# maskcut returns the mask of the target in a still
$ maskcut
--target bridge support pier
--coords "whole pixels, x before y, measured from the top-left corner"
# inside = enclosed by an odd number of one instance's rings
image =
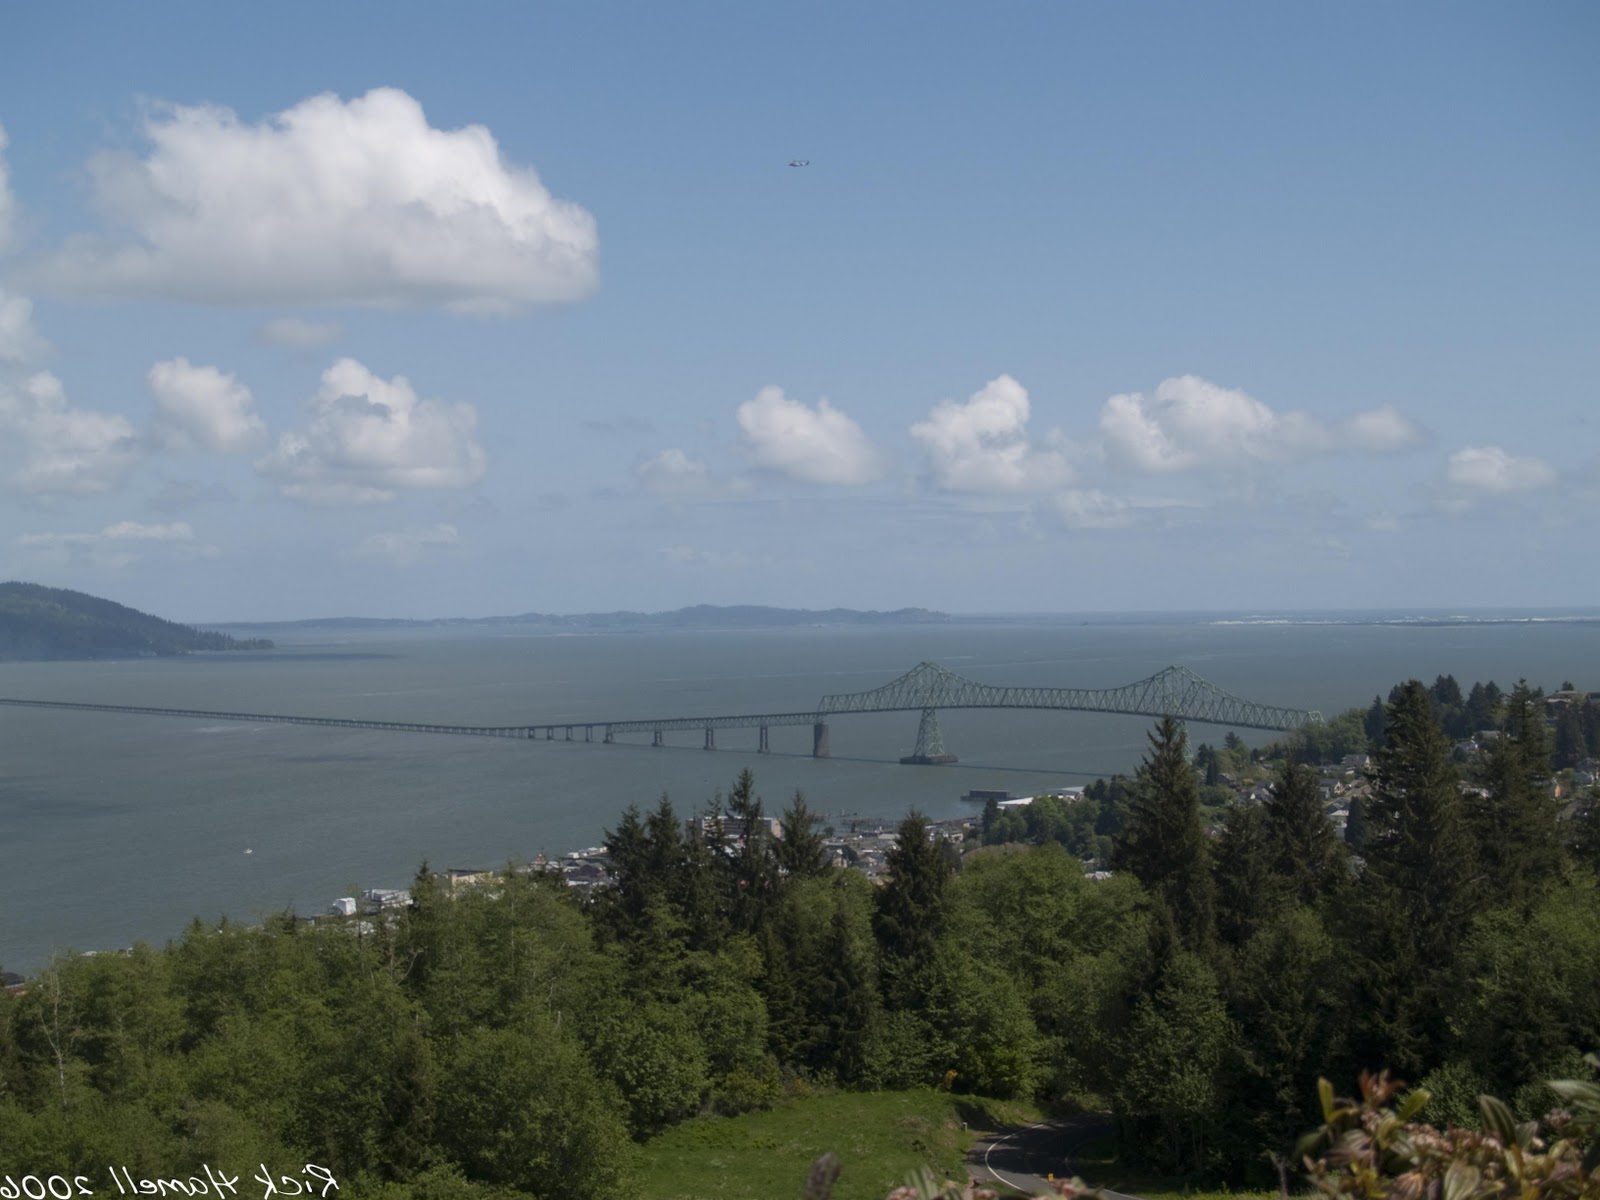
[[[763,725],[759,727],[759,738],[758,753],[769,753],[769,730],[768,726]]]
[[[568,725],[565,729],[565,740],[569,742],[574,741],[573,732],[573,727]]]
[[[940,729],[937,722],[936,709],[927,706],[922,710],[916,745],[912,754],[900,759],[902,765],[942,765],[957,762],[957,756],[945,752]]]
[[[659,747],[664,745],[662,730],[656,729],[653,733],[652,747]]]
[[[594,729],[592,725],[585,727],[585,742],[592,742]]]
[[[829,737],[829,727],[827,723],[818,722],[813,725],[813,758],[826,758],[831,756]]]
[[[715,749],[714,727],[708,726],[705,730],[705,743],[704,748],[709,751]]]
[[[603,744],[614,744],[614,734],[608,725],[603,732]]]

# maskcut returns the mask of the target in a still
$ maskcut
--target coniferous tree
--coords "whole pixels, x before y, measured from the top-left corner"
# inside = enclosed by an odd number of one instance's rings
[[[830,867],[823,836],[817,830],[820,819],[810,811],[801,792],[796,790],[789,806],[783,813],[780,820],[781,836],[775,848],[778,865],[791,878],[803,879],[826,873]]]
[[[947,886],[953,869],[942,848],[929,839],[929,820],[915,809],[899,824],[895,843],[885,856],[889,879],[876,893],[872,927],[884,962],[885,985],[892,991],[891,1001],[905,1002],[916,973],[930,962],[944,928]]]
[[[1537,701],[1522,681],[1507,700],[1507,732],[1488,749],[1483,761],[1481,786],[1466,796],[1465,811],[1484,881],[1494,893],[1513,901],[1525,903],[1555,877],[1560,865],[1558,805],[1550,795],[1549,736]]]
[[[1383,745],[1385,730],[1385,709],[1381,697],[1375,696],[1363,722],[1370,748],[1375,749]]]
[[[1263,807],[1272,848],[1272,870],[1285,884],[1296,904],[1311,904],[1334,888],[1343,879],[1345,858],[1335,830],[1324,811],[1314,772],[1288,756]]]
[[[1386,712],[1387,743],[1375,756],[1372,799],[1365,813],[1371,829],[1365,849],[1369,877],[1388,886],[1407,912],[1421,948],[1433,962],[1447,957],[1462,929],[1473,868],[1473,849],[1462,811],[1459,780],[1450,760],[1451,747],[1435,718],[1429,694],[1420,681],[1409,682]]]
[[[1455,951],[1466,931],[1473,902],[1474,847],[1462,810],[1459,780],[1452,765],[1450,744],[1436,719],[1432,697],[1424,684],[1414,680],[1397,687],[1386,713],[1386,743],[1375,755],[1372,796],[1366,812],[1369,830],[1363,853],[1366,864],[1356,901],[1343,916],[1357,951],[1352,970],[1353,1049],[1358,1061],[1383,1062],[1415,1076],[1437,1062],[1446,1039]]]
[[[1569,703],[1561,705],[1554,732],[1554,767],[1559,770],[1575,768],[1581,760],[1588,756],[1587,740],[1582,717],[1577,706]]]
[[[1214,931],[1215,901],[1208,842],[1199,817],[1199,782],[1186,754],[1187,739],[1181,723],[1167,715],[1147,737],[1151,748],[1137,773],[1124,826],[1115,843],[1113,859],[1116,869],[1131,872],[1172,916],[1185,947],[1194,951],[1208,944]]]
[[[728,800],[727,819],[737,841],[735,852],[728,860],[726,909],[734,929],[739,932],[750,932],[760,927],[776,898],[778,887],[778,861],[769,823],[765,816],[762,799],[754,793],[753,774],[745,768],[737,778]]]
[[[1344,836],[1344,841],[1352,853],[1359,855],[1364,851],[1370,832],[1370,828],[1366,814],[1366,802],[1359,796],[1355,796],[1350,802]]]
[[[1222,834],[1215,847],[1216,897],[1216,919],[1218,935],[1231,946],[1242,946],[1257,930],[1284,902],[1286,890],[1282,880],[1275,874],[1275,850],[1265,813],[1261,807],[1235,806],[1227,811]]]
[[[808,1031],[806,1050],[810,1063],[846,1083],[860,1080],[866,1068],[867,1047],[878,1006],[869,942],[858,933],[851,919],[847,893],[839,889],[821,948],[819,968],[811,978],[812,1019]]]
[[[1500,688],[1491,680],[1487,684],[1480,682],[1474,684],[1466,700],[1466,713],[1469,735],[1497,728],[1500,721],[1500,705],[1502,697]]]

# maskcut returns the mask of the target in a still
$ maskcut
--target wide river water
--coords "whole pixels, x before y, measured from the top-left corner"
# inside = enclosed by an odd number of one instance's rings
[[[810,728],[773,728],[770,755],[755,754],[756,730],[718,732],[718,751],[705,752],[700,733],[678,734],[673,745],[555,743],[0,707],[0,967],[28,973],[57,952],[165,942],[196,916],[253,922],[272,912],[321,913],[333,898],[367,887],[406,887],[422,860],[436,868],[490,866],[595,845],[630,802],[649,807],[665,791],[685,814],[702,805],[747,765],[774,813],[799,788],[816,811],[897,818],[914,805],[937,819],[964,811],[959,795],[974,787],[1025,791],[1133,769],[1141,758],[1150,722],[1138,718],[1054,712],[955,711],[940,718],[956,766],[900,767],[916,736],[916,713],[838,717],[831,722],[832,759],[810,757]],[[510,724],[811,710],[823,695],[874,688],[928,659],[983,683],[1113,688],[1179,663],[1246,700],[1332,712],[1364,704],[1402,679],[1454,673],[1466,688],[1475,678],[1600,687],[1600,623],[1441,625],[1218,623],[1210,618],[1130,621],[993,621],[895,627],[836,627],[753,631],[529,635],[486,626],[372,632],[268,631],[279,645],[273,653],[99,662],[0,664],[0,696],[448,723]],[[1225,730],[1195,725],[1191,736],[1219,741]]]

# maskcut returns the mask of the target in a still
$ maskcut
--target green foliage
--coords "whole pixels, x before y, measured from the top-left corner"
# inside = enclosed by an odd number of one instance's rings
[[[1439,1196],[1446,1200],[1593,1200],[1600,1195],[1600,1143],[1584,1148],[1584,1139],[1593,1139],[1594,1127],[1579,1116],[1553,1114],[1542,1137],[1539,1121],[1516,1122],[1503,1103],[1489,1095],[1480,1096],[1476,1107],[1481,1131],[1461,1125],[1443,1131],[1414,1119],[1432,1104],[1426,1088],[1402,1094],[1403,1085],[1383,1075],[1362,1074],[1360,1100],[1337,1099],[1325,1080],[1320,1083],[1324,1125],[1302,1140],[1300,1151],[1316,1194],[1332,1197]],[[1583,1081],[1551,1084],[1569,1098],[1581,1114],[1600,1113],[1600,1089]]]
[[[1319,724],[1305,726],[1290,739],[1291,751],[1299,761],[1312,764],[1338,764],[1345,756],[1366,753],[1369,747],[1369,732],[1367,726],[1367,710],[1353,708],[1332,717]]]
[[[1114,1106],[1124,1126],[1123,1141],[1143,1148],[1165,1170],[1177,1172],[1201,1170],[1216,1165],[1224,1056],[1236,1036],[1213,973],[1197,955],[1178,953],[1158,975],[1155,987],[1135,1003],[1132,1019],[1121,1041],[1122,1077],[1114,1083]]]
[[[1558,874],[1561,858],[1557,817],[1558,804],[1551,797],[1549,740],[1537,703],[1524,682],[1519,682],[1506,703],[1507,731],[1484,755],[1478,787],[1466,795],[1464,808],[1467,824],[1473,839],[1479,871],[1507,898],[1527,902]]]
[[[1138,772],[1126,821],[1115,843],[1113,860],[1118,870],[1130,871],[1169,913],[1185,944],[1191,950],[1205,946],[1214,934],[1214,896],[1207,839],[1199,818],[1198,779],[1187,757],[1185,735],[1180,722],[1165,716],[1149,736],[1150,750]]]
[[[1436,963],[1449,957],[1472,903],[1469,889],[1473,866],[1473,848],[1462,810],[1458,777],[1450,761],[1449,745],[1433,716],[1429,694],[1418,681],[1410,681],[1386,711],[1387,744],[1375,755],[1372,799],[1366,810],[1371,831],[1364,849],[1368,882],[1383,889],[1383,902],[1398,906],[1420,957]]]
[[[781,835],[774,849],[779,868],[790,877],[798,879],[813,878],[827,873],[829,868],[824,839],[817,829],[820,819],[810,811],[801,792],[797,790],[781,817]]]
[[[1519,1118],[1550,1102],[1549,1078],[1574,1073],[1578,1052],[1600,1040],[1600,891],[1592,811],[1581,801],[1565,816],[1548,797],[1549,739],[1536,692],[1493,697],[1507,733],[1475,773],[1468,803],[1437,716],[1439,687],[1396,687],[1371,781],[1370,835],[1356,860],[1334,839],[1310,770],[1287,758],[1261,807],[1229,807],[1214,847],[1198,820],[1199,779],[1176,723],[1162,722],[1138,777],[1097,782],[1081,803],[1036,802],[1022,832],[1041,844],[974,847],[961,862],[915,812],[903,822],[882,885],[819,862],[813,819],[797,796],[773,838],[749,775],[688,830],[666,797],[648,814],[630,807],[607,838],[618,886],[582,900],[553,876],[510,869],[485,886],[448,889],[423,868],[406,911],[353,922],[271,919],[260,929],[196,924],[166,950],[59,960],[0,1003],[0,1167],[22,1172],[43,1161],[96,1171],[112,1160],[149,1175],[189,1171],[205,1161],[323,1161],[360,1193],[396,1200],[468,1200],[628,1194],[629,1146],[703,1128],[755,1128],[780,1097],[821,1087],[900,1088],[938,1084],[956,1094],[1116,1110],[1124,1162],[1142,1161],[1193,1180],[1250,1181],[1316,1114],[1305,1109],[1319,1069],[1389,1064],[1425,1081],[1451,1119],[1469,1120],[1483,1088],[1509,1097]],[[835,1142],[792,1147],[797,1169],[830,1149],[878,1195],[942,1149],[873,1177],[849,1153],[891,1154],[860,1127]],[[1074,855],[1117,832],[1117,873],[1090,881]],[[947,1146],[938,1122],[918,1126],[922,1147]],[[746,1113],[749,1127],[706,1115]]]
[[[913,811],[900,824],[894,844],[885,857],[889,878],[877,894],[872,926],[882,954],[886,988],[891,1005],[907,1005],[916,994],[915,974],[930,961],[944,929],[947,887],[952,873],[951,864],[943,850],[930,839],[930,823],[921,813]]]
[[[548,1018],[531,1020],[525,1028],[477,1029],[461,1035],[444,1066],[439,1089],[439,1142],[468,1177],[556,1200],[586,1200],[615,1195],[620,1181],[626,1135],[579,1050]]]
[[[1347,855],[1324,811],[1314,774],[1291,756],[1286,758],[1263,808],[1272,874],[1280,881],[1290,903],[1313,904],[1336,891],[1348,877]]]

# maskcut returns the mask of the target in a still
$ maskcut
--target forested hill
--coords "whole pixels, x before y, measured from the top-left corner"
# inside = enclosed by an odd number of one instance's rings
[[[261,639],[240,639],[171,622],[105,599],[79,592],[20,582],[0,582],[0,660],[78,659],[180,654],[195,651],[251,650],[272,648],[272,642]]]

